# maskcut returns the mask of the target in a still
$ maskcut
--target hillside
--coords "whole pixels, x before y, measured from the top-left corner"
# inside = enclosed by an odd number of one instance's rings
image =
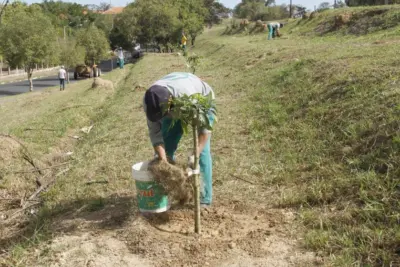
[[[19,200],[35,192],[37,173],[20,171],[33,169],[25,158],[31,158],[38,167],[47,169],[41,174],[46,180],[57,175],[57,182],[42,196],[43,206],[18,217],[18,221],[6,220],[1,221],[1,263],[6,266],[115,266],[117,260],[119,266],[273,266],[397,266],[400,262],[400,195],[398,179],[400,175],[400,122],[399,56],[400,27],[396,25],[355,35],[347,32],[353,23],[322,35],[315,29],[333,22],[339,11],[328,11],[313,19],[291,21],[283,30],[284,38],[268,42],[266,34],[223,36],[225,26],[211,28],[196,40],[196,47],[189,51],[202,57],[197,74],[216,89],[219,120],[213,136],[215,205],[202,213],[205,232],[201,238],[192,235],[191,210],[173,210],[166,221],[148,220],[138,215],[130,165],[152,157],[142,106],[143,89],[167,72],[187,70],[184,59],[174,54],[149,54],[136,64],[106,77],[114,82],[116,90],[88,90],[90,81],[78,83],[65,92],[49,91],[0,99],[0,132],[14,137],[0,155],[8,162],[7,166],[0,165],[0,193],[2,198],[18,200],[1,203],[1,213],[11,217],[19,208]],[[362,14],[382,9],[345,9],[346,13]],[[184,159],[189,145],[186,139],[177,156]],[[82,134],[80,128],[95,125],[89,134]],[[390,17],[398,15],[396,7],[383,15]],[[381,18],[382,13],[376,12],[372,20]],[[66,152],[73,152],[72,156],[65,157]],[[79,141],[70,137],[80,135]]]

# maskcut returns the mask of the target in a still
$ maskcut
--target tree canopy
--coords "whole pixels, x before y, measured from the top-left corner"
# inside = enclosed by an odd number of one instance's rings
[[[284,5],[276,6],[274,0],[267,0],[269,1],[261,0],[242,0],[242,2],[237,5],[234,10],[235,15],[240,18],[244,18],[249,19],[254,21],[259,20],[267,21],[270,20],[286,18],[290,16],[288,6]]]
[[[57,55],[56,41],[57,36],[54,28],[51,23],[50,19],[43,14],[40,9],[35,6],[28,7],[24,5],[14,5],[7,14],[0,29],[0,41],[1,53],[8,64],[12,67],[24,66],[30,79],[33,70],[37,64],[40,64],[47,59],[48,60],[56,61]]]
[[[213,24],[219,21],[217,14],[230,11],[217,1],[213,0],[136,0],[125,8],[122,14],[119,14],[115,19],[115,26],[110,36],[113,47],[121,46],[127,48],[135,42],[169,46],[178,44],[182,30],[193,40],[203,31],[205,24]]]
[[[107,53],[110,49],[108,40],[104,32],[97,28],[96,26],[92,25],[91,27],[79,29],[76,34],[77,45],[83,47],[86,51],[85,60],[86,64],[90,65],[96,63],[100,63],[98,62],[106,57]]]

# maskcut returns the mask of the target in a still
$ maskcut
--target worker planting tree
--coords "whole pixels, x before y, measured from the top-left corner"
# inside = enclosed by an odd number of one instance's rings
[[[190,157],[190,164],[193,167],[195,176],[196,228],[196,232],[200,233],[200,226],[199,222],[200,218],[200,205],[207,207],[211,205],[212,201],[212,169],[211,146],[211,131],[216,112],[213,106],[214,97],[214,93],[211,87],[195,75],[188,73],[171,73],[154,83],[147,91],[144,98],[144,108],[148,121],[149,135],[157,158],[162,161],[166,162],[175,160],[175,154],[179,143],[184,133],[187,132],[189,126],[192,126],[194,140],[193,157]],[[199,183],[198,174],[201,174],[201,189]]]
[[[268,40],[272,39],[270,38],[281,37],[280,28],[283,28],[284,25],[281,23],[276,22],[272,22],[268,24],[268,32],[269,30],[268,36]]]

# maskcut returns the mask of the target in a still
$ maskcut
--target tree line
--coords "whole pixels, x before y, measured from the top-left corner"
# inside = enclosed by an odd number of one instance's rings
[[[206,25],[210,26],[221,21],[218,15],[230,10],[217,1],[213,0],[136,0],[128,5],[123,12],[115,17],[114,23],[114,27],[110,34],[110,39],[112,44],[117,47],[129,48],[135,43],[155,45],[160,51],[162,47],[171,50],[179,44],[180,38],[183,31],[194,45],[196,38],[203,30]]]
[[[32,91],[32,74],[36,67],[45,63],[54,65],[61,64],[65,66],[67,70],[78,64],[92,65],[108,57],[110,50],[121,47],[131,51],[136,43],[156,45],[161,51],[161,46],[171,49],[179,44],[182,31],[190,38],[193,44],[206,25],[210,26],[221,21],[219,14],[231,11],[216,0],[137,0],[131,3],[118,15],[105,15],[101,12],[110,8],[110,4],[104,3],[97,5],[83,5],[76,3],[49,0],[45,0],[41,3],[28,5],[19,1],[14,2],[2,7],[2,15],[0,19],[0,55],[7,64],[13,68],[17,67],[24,68],[30,81],[30,87]]]
[[[60,64],[65,65],[66,69],[71,68],[78,64],[93,64],[98,63],[101,59],[106,58],[110,48],[107,36],[104,30],[96,27],[95,22],[99,19],[99,15],[87,9],[87,7],[74,3],[69,3],[49,1],[45,1],[40,4],[35,4],[29,5],[16,1],[4,8],[0,28],[0,54],[5,62],[12,68],[23,67],[27,73],[30,84],[30,90],[33,90],[32,78],[32,74],[38,65],[45,63],[53,65]]]
[[[290,17],[290,6],[284,4],[280,5],[276,5],[275,0],[242,0],[234,9],[235,16],[239,18],[252,20],[253,21],[261,20],[262,21],[267,21],[287,18]],[[296,13],[305,13],[306,8],[300,5],[292,5],[292,15]]]

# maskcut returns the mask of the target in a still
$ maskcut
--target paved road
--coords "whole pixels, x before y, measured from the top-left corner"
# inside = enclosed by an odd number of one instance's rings
[[[0,97],[15,95],[24,93],[29,92],[29,80],[18,82],[14,82],[6,84],[0,85]],[[59,85],[59,81],[57,75],[53,76],[41,78],[33,80],[34,91],[42,90],[46,88],[57,86]],[[107,72],[112,70],[111,61],[105,61],[100,64],[103,73]],[[70,73],[70,79],[71,83],[75,82],[73,79],[73,73]],[[113,62],[113,68],[117,67],[116,66],[116,61]]]
[[[24,93],[29,92],[29,82],[30,81],[27,80],[19,82],[14,82],[6,84],[0,85],[0,97],[15,95]],[[45,88],[57,86],[59,85],[59,80],[57,76],[50,76],[52,77],[47,77],[35,79],[33,81],[33,87],[34,91],[41,90],[45,89]],[[73,72],[71,75],[70,77],[73,77]],[[71,83],[76,81],[71,80]]]

